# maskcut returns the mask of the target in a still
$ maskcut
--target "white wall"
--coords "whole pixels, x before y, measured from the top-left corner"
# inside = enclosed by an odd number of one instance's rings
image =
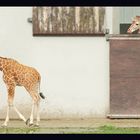
[[[32,24],[27,22],[27,18],[32,16],[32,7],[0,7],[0,56],[9,57],[13,58],[24,64],[35,67],[40,73],[42,77],[41,86],[42,91],[47,97],[47,102],[43,100],[41,102],[41,118],[69,117],[105,117],[108,112],[109,108],[109,45],[106,41],[105,37],[32,37]],[[31,98],[23,87],[17,87],[15,95],[15,104],[20,111],[27,117],[29,117],[31,108]],[[0,118],[3,118],[5,116],[7,101],[7,93],[6,88],[2,79],[2,73],[0,73]],[[107,14],[107,25],[112,31],[111,18],[112,9],[109,6],[108,11],[111,14]],[[17,116],[15,112],[12,113],[12,117],[16,118]]]

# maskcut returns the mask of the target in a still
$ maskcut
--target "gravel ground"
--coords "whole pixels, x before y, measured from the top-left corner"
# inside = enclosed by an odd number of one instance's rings
[[[110,126],[128,128],[140,128],[140,119],[104,119],[100,118],[96,119],[94,118],[76,119],[72,118],[70,119],[51,119],[41,120],[39,128],[31,127],[26,126],[24,122],[20,120],[10,120],[10,121],[7,128],[2,128],[0,129],[0,133],[22,133],[20,132],[27,133],[62,133],[77,132],[88,132],[92,131],[92,132],[98,128],[104,126]],[[4,120],[0,120],[0,124],[2,124]]]
[[[140,127],[140,119],[109,119],[97,118],[99,119],[94,118],[90,118],[80,119],[71,118],[69,119],[51,119],[41,120],[40,123],[40,127],[50,127],[54,128],[59,127],[99,127],[105,125],[113,125],[117,127]],[[10,120],[8,124],[8,127],[24,127],[26,126],[24,122],[21,120]],[[0,120],[0,126],[4,121],[5,120]]]

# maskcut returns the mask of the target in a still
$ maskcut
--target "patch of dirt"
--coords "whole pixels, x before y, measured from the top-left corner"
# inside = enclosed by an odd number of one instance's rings
[[[64,119],[64,118],[62,119],[51,119],[41,120],[40,123],[40,128],[56,128],[60,127],[58,128],[67,127],[87,127],[91,128],[90,127],[94,128],[106,125],[112,125],[118,127],[140,127],[140,119],[111,119],[97,118],[99,119],[93,118],[78,119],[72,118],[67,119],[69,118]],[[25,123],[21,120],[10,120],[8,124],[8,127],[12,127],[16,128],[18,127],[22,128],[23,127],[27,127]],[[4,120],[0,120],[0,125],[2,124]]]

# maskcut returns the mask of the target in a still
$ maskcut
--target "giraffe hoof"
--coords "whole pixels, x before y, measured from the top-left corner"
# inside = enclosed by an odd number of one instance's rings
[[[29,125],[30,119],[28,118],[25,123],[27,124],[25,125]]]
[[[30,119],[28,118],[25,123],[27,123],[25,124],[29,126],[29,127],[33,126],[33,123],[30,123]]]
[[[29,123],[29,127],[30,127],[34,126],[33,123]]]
[[[35,124],[34,127],[39,127],[39,124]]]
[[[2,124],[1,127],[3,128],[7,128],[7,124]]]

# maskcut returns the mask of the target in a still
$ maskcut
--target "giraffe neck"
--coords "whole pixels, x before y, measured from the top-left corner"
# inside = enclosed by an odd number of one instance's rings
[[[7,59],[8,58],[0,57],[0,71],[4,71],[6,65]]]

